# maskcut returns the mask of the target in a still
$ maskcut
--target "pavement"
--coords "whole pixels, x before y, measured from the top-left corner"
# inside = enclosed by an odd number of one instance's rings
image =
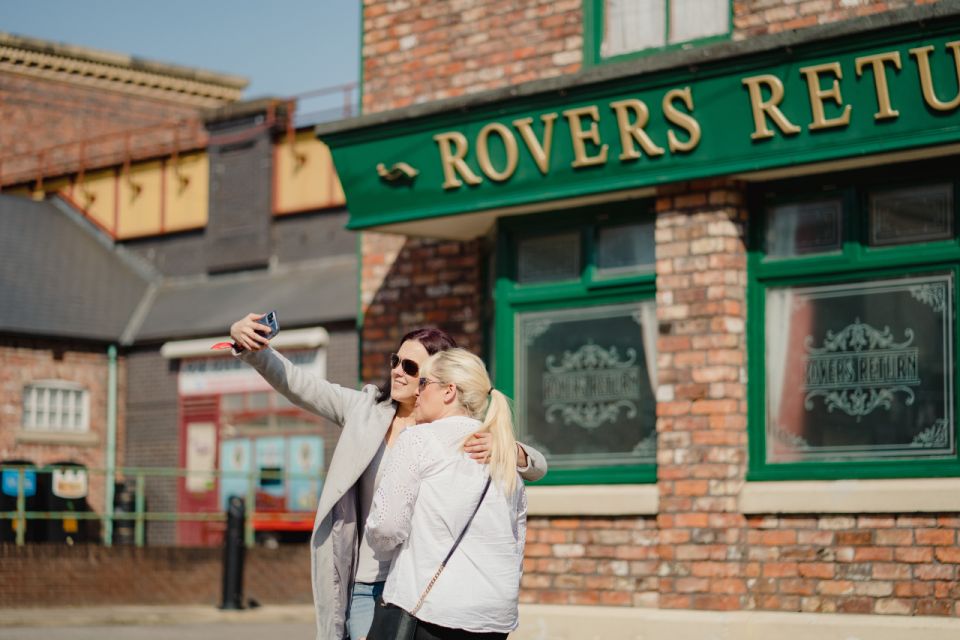
[[[137,606],[0,609],[0,640],[159,640],[169,638],[179,640],[313,640],[315,631],[312,605],[270,605],[242,610],[224,611],[212,606]]]

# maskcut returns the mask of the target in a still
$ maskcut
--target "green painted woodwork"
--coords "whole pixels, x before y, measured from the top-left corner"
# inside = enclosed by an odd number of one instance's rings
[[[916,58],[908,52],[912,47],[934,46],[930,59],[935,89],[940,101],[949,102],[959,93],[953,52],[944,45],[960,38],[960,16],[947,19],[827,42],[821,41],[711,62],[705,55],[703,64],[614,79],[418,117],[321,135],[331,147],[350,208],[350,229],[362,229],[435,217],[640,188],[681,180],[731,174],[960,141],[960,118],[955,107],[939,112],[925,105]],[[843,105],[852,107],[849,125],[811,131],[813,103],[801,67],[838,62],[843,76],[838,81]],[[787,135],[767,118],[773,138],[752,140],[755,125],[749,92],[742,79],[768,74],[782,80],[785,96],[780,108],[788,120],[801,131]],[[627,98],[642,100],[650,112],[645,132],[665,153],[651,157],[641,151],[637,160],[620,160],[621,136],[611,102]],[[494,181],[482,172],[477,157],[477,135],[488,123],[502,123],[517,142],[516,170],[503,181]],[[608,156],[605,163],[572,168],[575,155],[566,109],[596,106],[599,119],[597,132]],[[468,143],[465,163],[483,182],[445,190],[440,151],[434,135],[461,132]],[[858,77],[854,61],[860,56],[898,51],[903,69],[886,73],[893,108],[900,111],[896,118],[875,120],[878,104],[873,72],[869,67]],[[666,120],[662,104],[667,91],[689,88],[694,106],[690,110],[678,98],[672,105],[695,119],[703,135],[698,145],[688,152],[668,150],[668,130],[682,143],[691,138],[685,129]],[[532,117],[532,131],[542,142],[544,131],[541,115],[556,113],[547,173],[541,172],[513,121]],[[388,170],[403,161],[419,172],[414,179],[388,182],[377,175],[379,162]],[[499,172],[506,166],[505,146],[496,132],[489,139],[490,164]],[[825,119],[838,118],[843,109],[828,98],[822,100]],[[835,77],[828,72],[820,76],[821,91],[829,90]],[[602,149],[588,140],[584,142],[587,156],[598,155]],[[593,120],[583,117],[579,125],[585,131]]]
[[[562,224],[548,214],[534,215],[502,221],[497,233],[497,275],[494,289],[495,311],[494,323],[495,343],[493,366],[496,387],[511,398],[516,398],[515,326],[518,313],[570,307],[585,307],[645,300],[655,297],[655,273],[648,271],[606,279],[595,278],[593,261],[592,232],[599,224],[616,224],[650,214],[650,203],[635,201],[565,212]],[[516,284],[514,277],[516,262],[516,239],[540,233],[555,233],[570,230],[580,230],[584,257],[580,278],[571,280],[539,284]],[[656,466],[651,464],[567,469],[552,469],[537,485],[652,483],[656,481]]]
[[[836,187],[825,191],[823,177],[797,180],[771,187],[762,206],[837,195],[843,200],[846,215],[843,248],[838,253],[771,259],[765,257],[763,247],[765,213],[763,209],[753,209],[748,264],[747,312],[748,316],[748,480],[772,480],[927,477],[960,476],[960,456],[941,459],[894,460],[818,461],[783,463],[766,463],[765,291],[768,287],[788,285],[818,285],[865,279],[878,279],[951,270],[954,274],[954,403],[960,396],[960,382],[957,378],[956,347],[960,338],[960,322],[956,321],[960,270],[960,241],[957,236],[960,208],[958,183],[951,179],[951,169],[946,163],[930,163],[918,168],[902,168],[894,181],[887,181],[890,171]],[[954,239],[886,247],[867,247],[867,191],[900,186],[913,186],[943,182],[945,178],[954,184]],[[952,430],[960,437],[957,421],[953,415]],[[844,180],[835,176],[832,181]]]

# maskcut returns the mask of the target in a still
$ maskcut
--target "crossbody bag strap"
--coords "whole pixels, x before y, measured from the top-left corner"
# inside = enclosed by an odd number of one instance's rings
[[[461,542],[478,511],[489,488],[492,479],[488,476],[479,500],[474,510],[460,534],[421,595],[419,600],[416,605],[409,613],[414,616],[422,606],[425,599],[447,564],[447,563]]]

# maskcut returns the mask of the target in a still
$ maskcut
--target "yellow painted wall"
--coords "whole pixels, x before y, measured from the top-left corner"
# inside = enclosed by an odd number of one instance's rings
[[[158,234],[162,232],[161,190],[162,186],[161,161],[153,161],[134,164],[127,171],[121,170],[118,179],[119,208],[118,227],[114,232],[117,238],[125,238]]]
[[[177,166],[169,157],[166,162],[166,190],[165,231],[167,232],[206,227],[208,218],[209,176],[209,161],[206,153],[198,153],[179,157]]]
[[[83,182],[74,185],[72,199],[75,204],[85,211],[87,215],[97,223],[112,233],[115,233],[114,225],[115,215],[115,194],[116,182],[114,169],[106,169],[85,174]]]
[[[274,210],[276,214],[292,213],[312,209],[342,206],[345,202],[345,197],[334,167],[329,148],[317,139],[311,129],[297,132],[292,145],[285,136],[274,148],[275,173],[274,190]]]

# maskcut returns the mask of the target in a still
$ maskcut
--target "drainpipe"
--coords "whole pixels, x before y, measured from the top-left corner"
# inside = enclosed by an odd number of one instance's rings
[[[103,533],[103,542],[105,546],[112,546],[116,465],[117,415],[117,350],[116,345],[109,345],[108,350],[108,376],[107,419],[106,463],[105,486],[105,513]]]

